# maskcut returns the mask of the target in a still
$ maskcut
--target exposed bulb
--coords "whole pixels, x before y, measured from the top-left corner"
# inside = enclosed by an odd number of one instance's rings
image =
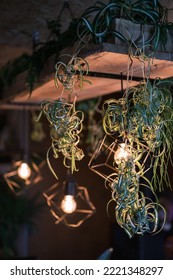
[[[25,180],[27,180],[31,175],[31,170],[28,164],[24,162],[19,166],[19,167],[17,172],[19,177],[20,177]]]
[[[61,207],[64,212],[69,214],[75,211],[77,206],[76,202],[73,195],[65,195],[63,201],[62,199]]]
[[[126,160],[125,161],[129,159],[131,156],[131,152],[130,154],[129,148],[128,148],[126,143],[123,143],[119,144],[118,148],[115,153],[114,155],[114,159],[117,164],[119,164],[122,160]]]

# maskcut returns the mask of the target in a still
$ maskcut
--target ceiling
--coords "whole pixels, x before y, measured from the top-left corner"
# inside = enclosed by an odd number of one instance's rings
[[[66,30],[72,18],[71,12],[74,17],[79,17],[86,8],[91,6],[97,1],[88,1],[72,0],[67,1],[61,0],[56,1],[51,0],[47,1],[43,0],[36,1],[30,0],[24,2],[19,0],[5,0],[0,2],[0,15],[1,21],[0,30],[1,34],[0,41],[0,68],[9,61],[19,56],[25,52],[31,54],[32,46],[32,36],[33,32],[38,31],[40,35],[40,40],[45,41],[48,35],[46,25],[46,20],[56,18],[59,14],[61,17],[62,31]],[[110,43],[106,43],[98,46],[98,49],[90,47],[84,50],[82,54],[89,64],[89,73],[87,78],[91,83],[84,83],[82,91],[77,90],[78,100],[81,100],[118,92],[128,87],[137,85],[143,76],[141,63],[138,59],[134,58],[130,71],[128,71],[129,59],[127,52],[127,47],[115,40]],[[28,91],[24,82],[24,74],[20,76],[12,86],[4,94],[0,106],[1,109],[17,108],[24,105],[30,108],[38,108],[42,100],[49,98],[56,99],[62,95],[62,85],[57,89],[54,83],[54,73],[46,74],[39,82],[36,88],[29,99]],[[153,79],[157,77],[164,78],[173,76],[173,60],[172,41],[168,42],[168,51],[165,52],[160,49],[156,54],[154,60],[151,61],[151,69],[150,78]],[[173,7],[172,1],[159,1],[163,4],[170,8],[169,15],[169,19],[173,15],[172,11]],[[72,55],[73,49],[68,49],[63,51]],[[64,92],[64,96],[66,99],[68,93]],[[109,3],[106,0],[102,3]],[[64,7],[64,3],[69,5]]]
[[[87,8],[93,5],[97,1],[93,0],[84,1],[76,0],[30,0],[26,1],[18,0],[0,0],[0,22],[1,20],[0,29],[0,68],[4,65],[10,60],[15,58],[24,53],[24,52],[31,53],[32,49],[32,36],[34,32],[39,32],[39,37],[41,42],[45,42],[49,34],[49,31],[47,27],[47,20],[53,20],[60,16],[61,24],[61,32],[65,31],[68,27],[72,19],[72,15],[75,18],[79,17],[85,10]],[[107,3],[107,0],[103,0],[102,3]]]

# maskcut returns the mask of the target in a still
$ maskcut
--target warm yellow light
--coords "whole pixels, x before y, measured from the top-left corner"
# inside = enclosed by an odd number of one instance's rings
[[[61,206],[61,207],[64,212],[69,214],[75,211],[77,206],[76,202],[74,198],[74,196],[70,195],[66,195],[62,201]]]
[[[124,161],[128,160],[131,156],[131,154],[128,147],[126,143],[123,143],[119,144],[118,148],[115,153],[114,155],[114,159],[117,164],[119,164],[122,160],[126,160]]]
[[[28,164],[24,162],[19,166],[19,167],[17,172],[19,177],[20,177],[25,180],[27,180],[31,175],[31,170]]]

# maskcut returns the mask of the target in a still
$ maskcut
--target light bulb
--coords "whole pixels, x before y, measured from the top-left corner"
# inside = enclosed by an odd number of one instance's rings
[[[19,177],[20,177],[25,180],[27,180],[31,175],[31,170],[28,164],[24,162],[19,166],[19,167],[17,172]]]
[[[118,148],[115,153],[114,155],[114,159],[117,164],[119,164],[122,160],[126,160],[125,161],[129,159],[131,156],[131,152],[130,154],[129,148],[128,148],[126,143],[123,143],[119,144]]]
[[[65,195],[63,201],[62,199],[61,207],[64,212],[69,214],[75,211],[77,206],[76,202],[73,195]]]

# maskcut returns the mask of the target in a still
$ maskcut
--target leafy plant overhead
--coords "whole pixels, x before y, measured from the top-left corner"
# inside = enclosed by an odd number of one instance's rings
[[[107,38],[111,36],[115,37],[126,43],[130,46],[141,47],[145,45],[150,45],[156,52],[159,42],[165,48],[169,37],[173,35],[173,23],[168,22],[168,9],[160,4],[160,2],[156,0],[149,1],[149,0],[140,1],[118,0],[110,0],[107,5],[98,0],[94,6],[89,8],[77,19],[73,19],[69,26],[68,30],[62,33],[60,32],[61,26],[60,17],[54,20],[47,21],[47,27],[50,32],[46,42],[36,41],[33,37],[33,51],[32,55],[24,54],[12,61],[10,61],[0,69],[0,91],[2,92],[6,86],[9,86],[14,83],[19,74],[26,72],[26,76],[25,83],[31,94],[50,56],[54,56],[56,64],[60,51],[64,48],[72,45],[79,40],[83,45],[87,44],[91,41],[98,43],[106,41]],[[123,20],[127,20],[134,24],[138,24],[142,25],[141,32],[138,37],[134,39],[133,35]],[[147,40],[144,35],[144,31],[147,24],[151,25],[151,31]],[[124,31],[118,30],[114,23],[115,19],[120,19]],[[90,39],[86,39],[88,35]],[[134,30],[135,26],[131,29]]]
[[[41,73],[47,64],[50,57],[54,56],[55,64],[60,51],[64,48],[72,45],[78,39],[76,31],[77,27],[77,20],[73,19],[69,26],[68,30],[62,33],[60,31],[60,27],[61,25],[59,17],[57,20],[48,21],[47,24],[48,29],[50,32],[46,42],[34,41],[33,37],[33,51],[31,55],[27,54],[23,54],[19,57],[9,62],[4,66],[0,70],[0,91],[2,92],[6,86],[12,85],[16,80],[17,76],[22,73],[26,72],[26,78],[24,82],[28,88],[31,94],[40,76]]]
[[[164,6],[161,5],[159,1],[155,0],[150,1],[148,0],[141,1],[117,0],[110,0],[107,5],[99,1],[96,2],[94,6],[88,8],[82,15],[79,22],[78,27],[78,35],[81,40],[88,35],[92,37],[96,43],[100,43],[105,41],[108,37],[112,36],[126,43],[131,46],[138,47],[145,45],[149,45],[154,49],[152,50],[157,50],[158,44],[161,43],[165,48],[168,37],[173,35],[173,23],[168,22],[168,9]],[[141,24],[141,32],[137,38],[133,39],[135,24]],[[148,38],[145,38],[144,33],[146,25],[150,25],[151,31]],[[120,23],[122,26],[122,30],[119,30],[119,25],[114,24],[116,19],[121,19]],[[128,25],[125,23],[125,21],[131,21],[134,25],[131,31]],[[125,33],[123,31],[124,29]]]

